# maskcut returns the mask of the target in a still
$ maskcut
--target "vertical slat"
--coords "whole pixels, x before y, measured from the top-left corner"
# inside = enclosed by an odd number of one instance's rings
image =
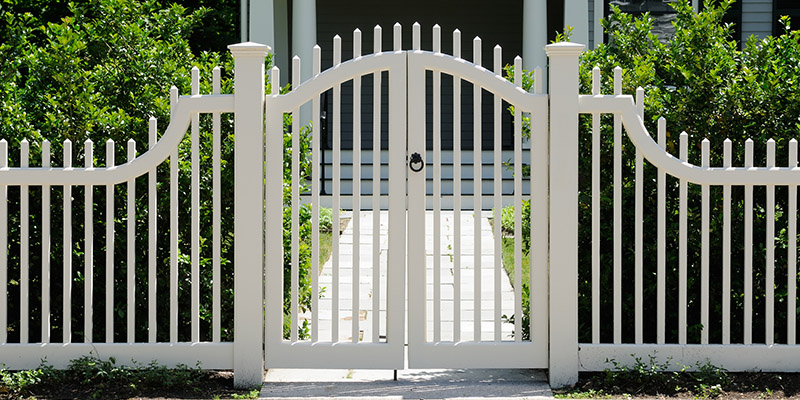
[[[635,344],[643,344],[643,234],[643,187],[644,183],[643,172],[643,156],[640,149],[636,147],[635,164],[635,276]],[[636,103],[637,113],[642,122],[644,119],[644,88],[638,87],[636,91]]]
[[[494,149],[493,153],[494,157],[493,163],[494,171],[493,187],[494,207],[493,206],[494,233],[494,341],[502,341],[502,317],[503,313],[502,306],[501,290],[502,268],[502,244],[501,229],[502,225],[501,221],[502,201],[502,160],[501,156],[502,148],[502,141],[501,114],[502,100],[499,95],[494,94]],[[494,49],[494,71],[496,75],[502,76],[502,47],[497,44]],[[515,75],[522,72],[515,71]],[[520,316],[514,319],[521,319]]]
[[[454,335],[453,340],[458,343],[461,339],[461,209],[462,205],[461,196],[461,79],[455,74],[453,80],[453,183],[454,221],[453,243],[454,297]],[[461,57],[461,33],[457,28],[453,33],[453,55],[456,59]]]
[[[333,106],[335,114],[333,117],[333,175],[332,224],[333,228],[332,241],[332,272],[333,278],[331,291],[332,303],[332,342],[339,342],[339,232],[340,220],[339,216],[340,208],[341,139],[341,124],[340,120],[341,116],[341,84],[336,84],[333,89]],[[333,59],[334,67],[341,64],[341,37],[337,34],[333,40],[334,44]]]
[[[212,340],[218,343],[221,339],[221,267],[220,263],[221,257],[221,213],[220,208],[221,204],[221,145],[220,141],[221,131],[221,115],[218,111],[212,114],[212,222],[212,259],[213,264],[212,301],[213,305],[212,314]],[[212,69],[212,94],[217,95],[221,94],[221,69],[217,66]]]
[[[7,297],[8,275],[8,249],[7,242],[8,226],[7,203],[7,186],[0,184],[0,294],[0,333],[0,343],[7,343],[8,309]],[[4,138],[0,142],[0,168],[4,168],[8,167],[8,143]]]
[[[199,156],[199,113],[193,113],[191,124],[191,224],[191,326],[191,338],[192,342],[199,342],[200,338],[199,333],[199,304],[200,274],[200,204],[199,169],[200,165]],[[199,95],[199,68],[193,67],[191,71],[191,95]]]
[[[622,221],[621,213],[622,207],[622,160],[621,156],[622,146],[622,135],[621,116],[614,113],[614,142],[613,201],[614,209],[613,222],[614,239],[613,248],[613,285],[614,289],[613,308],[613,343],[617,344],[621,343],[622,332],[621,328],[622,324]],[[619,66],[614,68],[614,95],[621,95],[622,79],[622,70]]]
[[[731,259],[730,255],[731,249],[731,185],[723,185],[723,213],[722,274],[722,344],[730,344],[730,281]],[[723,168],[729,168],[732,166],[732,143],[730,139],[725,139],[723,149]]]
[[[93,204],[93,195],[94,189],[92,185],[85,185],[84,208],[84,259],[85,263],[84,268],[84,340],[87,344],[93,341],[92,329],[93,327],[93,295],[94,291],[93,284]],[[93,169],[93,143],[88,138],[85,142],[85,168],[89,169]]]
[[[537,114],[532,115],[531,132],[531,159],[531,188],[540,188],[544,190],[531,190],[531,227],[549,227],[549,207],[548,200],[549,176],[549,136],[548,132],[549,116],[549,110],[546,106],[539,109]],[[532,342],[548,343],[549,337],[549,325],[539,321],[546,321],[549,306],[547,300],[548,286],[549,234],[546,229],[531,229],[531,249],[529,282],[531,304],[530,329]],[[541,67],[537,67],[534,71],[534,93],[538,95],[544,94],[544,86],[543,71]]]
[[[433,254],[433,322],[434,342],[441,342],[441,73],[433,70],[433,154]],[[439,25],[433,25],[433,53],[441,53],[441,31]]]
[[[21,200],[20,203],[20,237],[21,241],[20,248],[20,343],[28,343],[29,339],[29,300],[30,296],[29,291],[29,222],[29,185],[20,185]],[[20,143],[21,147],[20,154],[20,158],[21,168],[28,168],[29,164],[29,142],[24,138]]]
[[[775,278],[775,258],[774,256],[775,244],[774,236],[775,232],[775,185],[769,184],[766,187],[767,206],[766,204],[766,240],[765,244],[766,250],[766,311],[765,340],[767,345],[774,345],[774,300]],[[770,138],[767,142],[767,167],[771,168],[775,167],[775,140]]]
[[[522,166],[523,162],[522,157],[522,113],[520,107],[515,107],[514,112],[514,222],[514,296],[515,317],[517,316],[514,321],[516,335],[515,336],[515,341],[520,342],[522,338],[522,235]],[[514,84],[520,88],[522,84],[522,65],[520,57],[516,57],[514,65]],[[495,153],[499,152],[496,148]]]
[[[395,23],[393,26],[393,50],[396,51],[401,51],[402,49],[402,27],[400,23]]]
[[[744,330],[744,344],[752,344],[752,259],[753,241],[752,237],[753,215],[753,185],[745,185],[744,226],[745,224],[744,251],[745,264],[744,268],[744,322],[743,326]],[[747,139],[745,143],[745,167],[753,167],[753,143],[752,139]]]
[[[482,103],[481,88],[473,83],[473,168],[474,172],[473,183],[473,214],[474,226],[473,230],[474,246],[474,300],[473,304],[474,310],[474,341],[481,341],[481,315],[482,301],[481,294],[482,286],[481,279],[482,275],[481,260],[482,253],[481,244],[481,222],[482,200],[482,157],[482,119],[482,112],[481,107]],[[481,39],[476,36],[473,41],[473,61],[475,65],[481,65]]]
[[[301,151],[300,144],[300,132],[301,126],[299,108],[292,110],[292,129],[291,134],[292,138],[291,157],[291,280],[290,285],[291,291],[290,322],[290,336],[292,342],[296,342],[298,338],[299,277],[299,222],[300,194],[299,190],[300,170],[300,165],[299,160]],[[300,84],[300,75],[301,61],[299,57],[295,56],[292,61],[292,90],[295,90]]]
[[[360,306],[360,236],[361,186],[361,87],[361,77],[357,76],[353,80],[353,187],[353,204],[352,208],[353,238],[352,290],[352,331],[351,338],[354,343],[359,342]],[[353,59],[360,58],[362,54],[361,45],[361,32],[358,28],[353,31]]]
[[[114,267],[114,237],[115,233],[114,220],[114,184],[106,186],[106,264],[105,289],[106,295],[105,320],[105,337],[106,343],[112,343],[114,340]],[[115,165],[115,156],[114,141],[109,139],[106,143],[106,167],[112,167]]]
[[[787,344],[792,345],[796,344],[796,297],[797,275],[797,185],[789,185],[788,190],[788,201],[789,205],[787,218],[788,218],[788,242],[787,291]],[[789,155],[788,166],[791,168],[796,168],[798,164],[797,149],[797,142],[794,138],[789,141]]]
[[[373,73],[373,135],[372,184],[373,236],[372,263],[373,261],[372,284],[373,293],[372,300],[372,311],[373,315],[372,322],[372,342],[377,343],[380,339],[380,302],[381,298],[380,283],[380,197],[381,175],[380,169],[381,159],[381,89],[382,79],[381,70]],[[382,28],[377,24],[374,29],[374,47],[373,52],[377,54],[382,52]]]
[[[41,319],[42,317],[41,332],[41,343],[50,343],[50,332],[51,324],[50,317],[51,313],[50,300],[50,279],[51,267],[50,254],[51,218],[50,201],[51,197],[50,192],[50,185],[42,185],[42,241],[41,245],[42,279],[41,292],[42,304]],[[42,143],[42,168],[50,168],[51,162],[51,155],[50,142],[45,139]]]
[[[319,341],[319,314],[318,310],[319,298],[319,240],[320,234],[319,223],[320,203],[319,199],[320,185],[320,138],[322,130],[320,123],[320,97],[315,95],[312,101],[312,181],[311,196],[312,218],[312,264],[311,283],[312,293],[311,302],[312,319],[311,326],[311,341]],[[321,64],[321,49],[317,44],[312,48],[312,73],[314,77],[320,74]]]
[[[709,243],[709,216],[710,188],[708,184],[701,185],[701,322],[702,326],[701,335],[701,344],[707,344],[709,332]],[[710,143],[708,139],[703,139],[701,146],[701,167],[706,168],[710,167],[709,160]]]
[[[169,308],[170,316],[170,342],[178,342],[178,260],[179,256],[178,235],[178,194],[179,190],[178,173],[178,163],[180,162],[178,156],[178,148],[176,147],[172,152],[170,158],[170,297],[170,304]],[[171,108],[173,113],[177,106],[177,97],[178,93],[177,88],[173,87],[170,92]]]
[[[666,266],[666,174],[663,168],[658,168],[657,207],[657,284],[657,344],[665,344],[665,318]],[[661,148],[666,150],[666,119],[662,117],[658,121],[658,143]]]
[[[136,235],[135,190],[135,179],[130,179],[127,184],[127,266],[127,342],[131,343],[135,342],[135,297],[136,293],[135,286],[135,263]],[[128,140],[127,157],[128,162],[132,162],[136,156],[136,147],[134,139]]]
[[[686,179],[680,179],[679,186],[679,285],[678,290],[679,294],[678,315],[678,330],[679,344],[686,344],[686,316],[687,300],[686,296],[687,288],[687,196],[688,191]],[[688,133],[682,132],[680,136],[680,158],[683,162],[688,160]]]
[[[420,50],[421,48],[421,28],[419,23],[415,22],[412,26],[412,50]]]
[[[591,210],[592,218],[592,331],[592,343],[596,344],[600,342],[600,230],[600,137],[601,133],[600,129],[600,113],[592,113],[592,191],[591,195],[592,201],[592,206]],[[601,95],[601,81],[600,68],[595,66],[592,71],[592,95]]]
[[[153,168],[148,174],[148,343],[155,343],[157,338],[157,281],[156,273],[157,251],[157,197],[156,190],[157,168]],[[154,117],[150,117],[148,128],[148,148],[151,149],[155,146],[156,141],[157,121]]]
[[[72,318],[71,314],[72,304],[72,205],[72,185],[64,185],[63,192],[63,291],[63,299],[62,303],[63,309],[63,343],[71,343],[72,329]],[[63,145],[63,164],[64,168],[72,168],[72,142],[67,139]],[[0,163],[8,164],[5,149],[0,156]],[[0,199],[0,206],[5,211],[6,203]],[[0,245],[2,249],[6,249],[5,242]],[[0,232],[1,239],[5,240],[5,235]],[[0,222],[4,230],[6,226],[5,223]],[[0,212],[3,218],[6,216],[5,212]],[[4,333],[5,329],[1,326],[0,327],[3,331],[0,335]],[[5,195],[5,189],[0,193]],[[0,141],[0,145],[4,143]],[[5,260],[4,256],[1,260]]]

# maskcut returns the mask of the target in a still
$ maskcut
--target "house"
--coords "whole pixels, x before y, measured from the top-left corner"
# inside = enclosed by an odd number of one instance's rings
[[[615,5],[627,12],[637,14],[648,12],[654,17],[657,32],[668,36],[675,11],[667,4],[677,0],[509,0],[501,2],[487,2],[483,0],[442,1],[416,0],[392,1],[352,0],[340,1],[292,0],[241,0],[242,39],[268,44],[273,48],[275,63],[282,71],[281,85],[289,83],[290,58],[297,54],[302,58],[301,73],[303,81],[311,76],[311,56],[313,46],[319,44],[322,49],[322,70],[332,66],[333,35],[342,35],[342,58],[347,61],[352,53],[352,31],[358,27],[363,33],[363,53],[372,53],[373,27],[380,24],[383,28],[383,50],[391,49],[391,27],[397,21],[404,27],[403,49],[411,48],[411,25],[418,21],[422,27],[422,49],[431,49],[431,27],[435,24],[442,26],[442,51],[449,54],[452,49],[451,32],[457,28],[462,32],[462,57],[473,60],[471,40],[478,35],[483,39],[482,56],[484,66],[491,66],[492,49],[496,43],[503,47],[503,64],[512,64],[514,56],[521,55],[524,68],[529,70],[547,64],[543,47],[567,26],[573,27],[572,41],[587,44],[589,49],[605,41],[598,20],[608,13],[610,5]],[[800,2],[796,0],[737,0],[728,14],[728,21],[734,23],[735,35],[743,41],[751,36],[762,37],[781,32],[778,15],[792,15],[800,19]],[[342,126],[343,194],[351,193],[352,183],[349,179],[352,163],[351,149],[352,105],[347,103],[353,88],[345,84],[342,89],[343,103],[340,112]],[[490,133],[483,137],[484,166],[492,161],[491,114],[491,96],[483,96],[484,131]],[[443,117],[443,161],[452,163],[452,116]],[[504,111],[503,129],[503,160],[509,159],[513,146],[511,117]],[[323,193],[330,193],[331,181],[330,151],[332,143],[329,136],[324,142]],[[323,97],[323,112],[328,116],[322,128],[331,130],[330,94]],[[510,171],[504,171],[503,194],[513,193],[513,177]],[[492,192],[491,169],[489,165],[484,176],[484,195]],[[472,150],[472,135],[462,135],[462,150]],[[463,118],[463,132],[472,132],[471,118]],[[443,167],[444,193],[448,190],[448,165]],[[371,131],[370,117],[364,113],[363,132]],[[367,134],[361,146],[365,150],[373,149],[371,140]],[[462,160],[465,171],[471,171],[471,155]],[[471,107],[471,90],[463,96],[464,106]],[[371,82],[364,82],[363,93],[371,93]],[[362,176],[369,179],[371,172],[370,166],[364,166],[365,172]],[[701,0],[692,0],[695,9],[702,7]],[[310,120],[310,111],[303,111],[303,120]],[[447,86],[445,82],[442,95],[447,100]],[[471,183],[465,182],[462,187],[471,188]],[[443,114],[448,106],[443,104]]]

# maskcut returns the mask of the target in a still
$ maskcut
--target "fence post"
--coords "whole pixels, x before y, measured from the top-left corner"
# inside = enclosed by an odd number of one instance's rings
[[[550,77],[549,88],[550,112],[550,216],[549,311],[550,320],[549,345],[549,380],[552,387],[574,386],[578,378],[578,185],[578,102],[579,80],[578,57],[586,46],[578,44],[565,42],[545,46],[549,60]]]
[[[241,388],[261,386],[264,370],[263,335],[263,231],[264,105],[265,93],[264,62],[269,46],[248,42],[228,46],[234,58],[234,175],[234,351],[233,358],[235,386]]]

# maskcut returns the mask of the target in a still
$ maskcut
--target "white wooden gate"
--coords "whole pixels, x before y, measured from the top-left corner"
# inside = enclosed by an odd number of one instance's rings
[[[472,63],[460,58],[460,32],[453,32],[454,56],[442,54],[440,27],[433,27],[433,51],[420,50],[420,25],[414,24],[412,51],[401,50],[401,25],[394,26],[394,51],[382,52],[380,26],[374,30],[374,55],[361,56],[361,31],[354,32],[353,60],[341,63],[341,38],[334,38],[333,68],[320,73],[321,49],[314,48],[313,78],[299,85],[300,59],[293,59],[293,91],[281,96],[277,91],[267,97],[266,254],[282,254],[283,207],[291,207],[291,273],[286,277],[281,256],[266,258],[266,366],[316,368],[404,368],[404,344],[408,344],[408,367],[547,368],[547,314],[548,206],[547,95],[541,93],[541,84],[533,95],[502,78],[500,46],[494,49],[494,72],[481,67],[479,37],[472,41],[477,58]],[[299,151],[293,151],[291,166],[284,166],[282,151],[300,149],[301,109],[310,106],[312,127],[320,127],[320,94],[333,89],[333,160],[332,227],[340,226],[338,210],[345,199],[352,207],[351,220],[343,244],[334,228],[331,260],[321,276],[312,272],[309,281],[312,289],[310,310],[302,310],[299,291],[299,223],[301,203]],[[355,187],[351,199],[340,194],[342,105],[351,101],[341,96],[342,84],[352,85],[353,143],[362,143],[362,108],[372,112],[372,152],[353,146],[352,174]],[[453,82],[453,192],[442,194],[442,76],[451,75]],[[306,198],[312,207],[312,271],[318,271],[320,141],[318,131],[312,134],[311,188]],[[539,190],[531,190],[532,237],[529,281],[522,282],[522,183],[530,178]],[[503,240],[499,214],[503,204],[500,174],[511,163],[514,173],[515,233]],[[481,161],[482,91],[493,95],[494,158]],[[500,159],[501,117],[509,104],[515,106],[514,159]],[[388,150],[381,150],[382,81],[388,80]],[[473,151],[461,150],[461,116],[473,115]],[[529,113],[532,121],[532,151],[522,153],[522,113]],[[503,270],[501,253],[504,240],[512,241],[516,255],[511,275]],[[473,86],[472,110],[461,108],[461,80]],[[283,114],[292,114],[292,143],[284,149]],[[482,176],[494,176],[493,196],[483,197]],[[284,278],[290,279],[291,309],[284,310]],[[362,81],[373,85],[372,99],[362,99]],[[284,187],[292,192],[292,205],[281,204]],[[426,196],[426,173],[434,178],[432,196]],[[530,292],[530,310],[523,310],[523,287]],[[442,210],[442,197],[452,196],[453,210]],[[425,134],[433,135],[433,149],[425,149]],[[522,166],[531,163],[531,178],[523,177]],[[426,132],[426,115],[432,116],[432,132]],[[380,229],[388,231],[388,242],[381,244]],[[272,81],[277,83],[279,70],[274,67]],[[372,185],[361,184],[362,170],[367,180]],[[516,70],[521,70],[521,59],[516,58]],[[433,113],[427,114],[426,104],[432,104]],[[306,335],[303,328],[305,322],[311,326]],[[380,176],[388,180],[382,189]]]

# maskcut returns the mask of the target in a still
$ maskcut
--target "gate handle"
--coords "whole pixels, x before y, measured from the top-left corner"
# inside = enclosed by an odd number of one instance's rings
[[[410,169],[414,172],[418,172],[422,170],[424,166],[424,163],[420,154],[416,152],[412,154],[410,159],[409,164]],[[418,167],[415,167],[416,164],[418,164]]]

